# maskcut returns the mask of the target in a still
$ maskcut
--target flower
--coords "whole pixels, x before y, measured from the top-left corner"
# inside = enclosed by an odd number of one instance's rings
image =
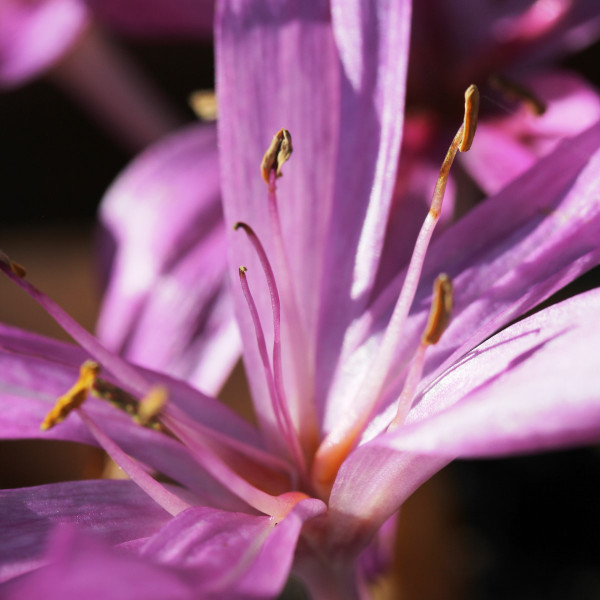
[[[2,492],[6,536],[1,550],[4,579],[27,573],[41,565],[39,547],[52,522],[66,521],[103,536],[129,553],[126,557],[69,533],[58,533],[49,554],[57,563],[10,584],[9,593],[33,592],[56,586],[68,597],[66,564],[81,557],[81,574],[93,564],[110,575],[152,579],[163,597],[270,597],[281,591],[290,570],[303,579],[315,598],[356,597],[364,575],[357,562],[379,530],[422,482],[457,456],[493,456],[594,442],[600,429],[597,367],[590,351],[599,341],[600,294],[595,290],[508,325],[600,260],[600,122],[566,140],[429,244],[452,159],[475,119],[471,107],[454,139],[410,262],[398,265],[398,275],[375,294],[377,270],[393,191],[401,139],[410,14],[409,2],[347,3],[289,3],[227,0],[218,8],[217,49],[222,187],[231,268],[239,280],[234,299],[258,424],[257,430],[202,393],[163,374],[135,368],[106,349],[21,276],[22,269],[3,255],[0,269],[38,300],[84,350],[2,326],[2,415],[0,434],[6,437],[50,437],[99,443],[133,480],[78,482]],[[283,142],[290,143],[283,123],[293,132],[294,153],[275,189]],[[259,159],[270,140],[266,132],[278,133],[263,169],[268,186],[259,175]],[[56,397],[61,397],[44,425],[55,425],[42,435],[38,429]],[[168,476],[176,484],[161,484],[143,466]],[[153,576],[147,564],[162,565]],[[82,375],[71,389],[78,365]],[[85,393],[98,395],[82,404]]]

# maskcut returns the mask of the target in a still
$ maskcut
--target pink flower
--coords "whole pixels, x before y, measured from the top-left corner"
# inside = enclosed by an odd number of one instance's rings
[[[409,260],[399,256],[397,275],[378,281],[378,271],[395,183],[401,143],[409,35],[410,2],[269,2],[228,0],[218,5],[217,66],[220,108],[219,145],[230,275],[235,279],[234,299],[258,426],[253,428],[208,396],[171,377],[132,366],[109,351],[21,276],[20,268],[3,255],[0,268],[43,305],[82,347],[67,346],[3,326],[0,331],[2,435],[7,438],[47,437],[98,443],[127,471],[132,481],[86,481],[1,492],[4,538],[0,551],[0,575],[5,579],[28,573],[3,589],[9,598],[56,589],[62,598],[80,594],[81,578],[90,572],[89,598],[118,589],[121,576],[129,597],[272,597],[280,592],[290,571],[302,579],[315,598],[358,598],[365,586],[362,558],[380,530],[418,486],[454,458],[497,456],[595,442],[600,431],[599,375],[593,350],[599,342],[600,294],[595,290],[509,324],[600,261],[600,122],[563,142],[430,243],[447,179],[443,175]],[[264,165],[265,185],[258,168],[264,150],[283,124],[293,133],[294,152],[275,190],[277,163]],[[59,530],[48,554],[55,564],[43,569],[40,547],[50,527],[58,521],[104,536],[104,544]],[[469,110],[444,164],[444,174],[474,117]],[[38,428],[58,396],[62,396],[49,421],[66,419],[42,434]],[[151,473],[164,473],[174,484],[161,484]],[[82,363],[80,383],[65,395]],[[99,396],[80,404],[89,390]]]

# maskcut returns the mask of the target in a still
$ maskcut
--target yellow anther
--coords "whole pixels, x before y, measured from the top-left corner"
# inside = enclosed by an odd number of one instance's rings
[[[136,420],[141,426],[146,426],[158,416],[168,401],[168,391],[163,385],[155,385],[149,392],[139,403]]]
[[[465,104],[464,127],[461,144],[460,143],[459,149],[461,152],[465,152],[469,150],[472,144],[477,125],[479,106],[479,91],[475,84],[471,84],[465,93]]]
[[[453,305],[453,291],[452,284],[448,276],[444,274],[440,274],[436,279],[434,283],[433,299],[428,321],[422,340],[424,344],[433,345],[437,343],[448,325]]]
[[[216,96],[214,90],[199,90],[194,92],[189,96],[188,101],[189,105],[197,116],[204,121],[216,121],[218,114],[218,108]]]
[[[281,169],[282,165],[289,159],[293,150],[292,146],[291,135],[289,131],[285,129],[280,129],[275,135],[263,158],[261,165],[261,172],[264,180],[269,186],[269,179],[271,171],[275,171],[277,177],[282,177]]]
[[[58,398],[54,406],[44,419],[41,425],[41,430],[47,430],[61,422],[75,409],[80,407],[89,394],[100,371],[100,367],[96,362],[90,361],[86,361],[81,367],[78,379],[71,389],[62,396]]]
[[[509,100],[523,102],[531,111],[534,115],[539,116],[543,115],[547,109],[546,103],[534,94],[532,90],[521,84],[499,75],[494,75],[489,78],[490,85],[497,90]]]

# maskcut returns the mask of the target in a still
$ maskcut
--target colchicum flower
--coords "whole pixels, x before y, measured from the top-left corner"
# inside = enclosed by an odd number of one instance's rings
[[[43,305],[81,347],[65,345],[5,326],[0,327],[2,437],[66,439],[101,445],[132,479],[64,483],[1,492],[3,539],[0,558],[3,597],[103,597],[107,586],[119,586],[128,598],[248,598],[277,596],[291,572],[303,581],[314,598],[359,598],[377,563],[377,536],[415,489],[454,458],[498,456],[596,442],[600,431],[599,376],[593,351],[599,340],[600,293],[591,291],[512,323],[600,260],[600,122],[557,146],[430,243],[454,155],[469,148],[476,123],[477,90],[469,86],[465,98],[465,117],[444,159],[431,206],[407,260],[398,264],[396,277],[377,283],[401,145],[409,37],[409,0],[370,2],[315,2],[226,0],[218,5],[216,30],[221,180],[235,306],[258,427],[249,425],[212,398],[162,373],[134,367],[108,350],[26,280],[21,267],[2,254],[0,268]],[[55,523],[68,524],[54,534],[45,559],[41,550],[48,532]],[[89,539],[80,532],[97,533],[103,540]],[[162,483],[151,474],[164,474],[171,483]]]

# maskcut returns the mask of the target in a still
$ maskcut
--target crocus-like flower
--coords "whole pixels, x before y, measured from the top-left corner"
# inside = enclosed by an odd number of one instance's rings
[[[3,537],[0,576],[12,580],[3,591],[10,599],[51,589],[55,598],[81,594],[83,577],[89,598],[102,597],[104,580],[117,587],[120,577],[130,597],[221,598],[271,597],[279,593],[290,571],[303,579],[314,598],[358,598],[378,532],[419,485],[455,457],[494,456],[594,442],[600,433],[599,376],[592,351],[599,339],[600,293],[594,291],[553,306],[497,332],[600,260],[600,122],[564,142],[430,243],[454,155],[469,148],[476,119],[476,90],[467,90],[465,116],[444,159],[430,210],[412,247],[412,255],[379,294],[374,289],[400,152],[409,36],[410,2],[284,2],[225,0],[218,8],[217,49],[221,175],[237,316],[258,425],[256,430],[209,397],[159,372],[142,371],[111,353],[26,280],[22,268],[3,255],[0,268],[44,306],[82,347],[73,347],[4,327],[0,330],[2,435],[7,438],[47,437],[99,443],[133,481],[84,481],[2,492]],[[60,522],[103,535],[104,543],[81,538],[69,528],[57,531],[48,554],[55,564],[42,568],[41,544],[52,524]],[[161,484],[150,472],[164,473],[173,484]]]

